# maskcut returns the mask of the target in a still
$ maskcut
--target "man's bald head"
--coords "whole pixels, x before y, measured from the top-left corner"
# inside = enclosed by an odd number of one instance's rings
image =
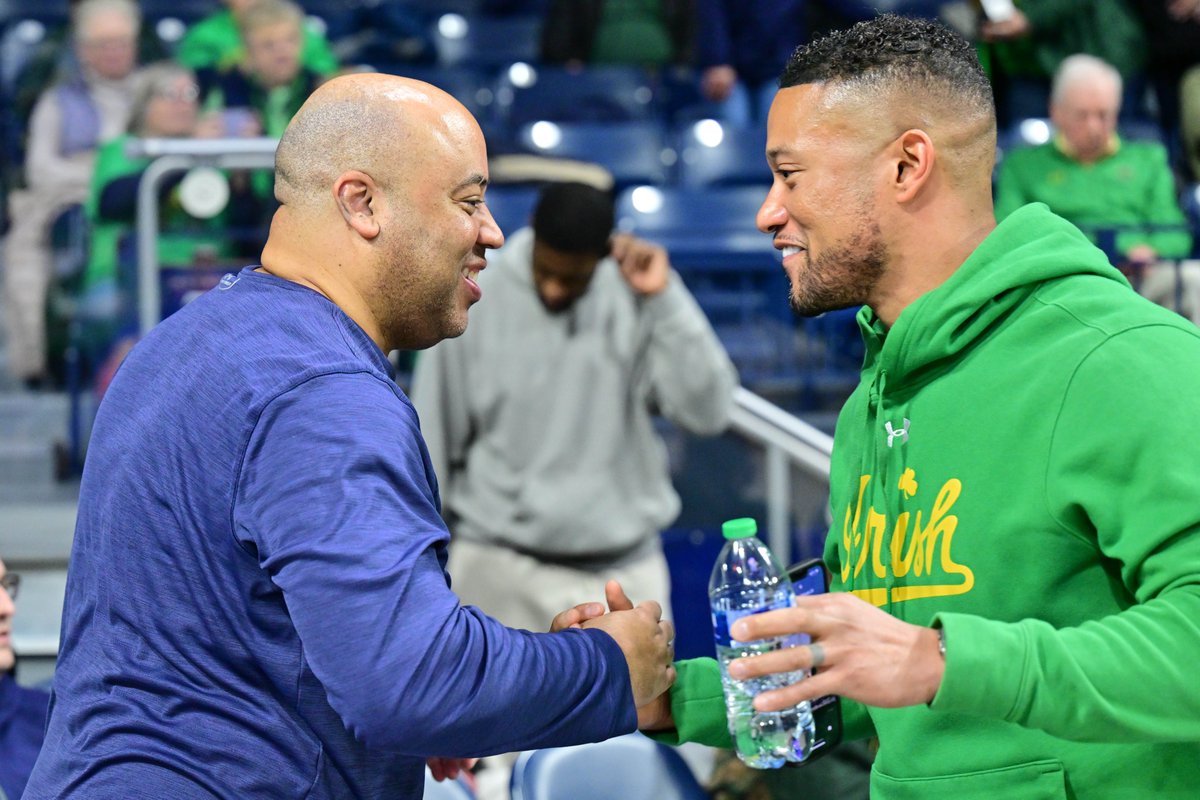
[[[351,169],[368,174],[385,192],[392,187],[415,158],[427,151],[426,144],[468,127],[478,128],[470,114],[456,99],[436,87],[417,80],[381,74],[353,74],[332,79],[317,89],[295,115],[281,138],[276,154],[276,197],[282,205],[297,209],[312,208],[329,200],[335,178]]]

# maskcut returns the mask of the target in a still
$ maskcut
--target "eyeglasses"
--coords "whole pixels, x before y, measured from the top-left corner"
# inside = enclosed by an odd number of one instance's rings
[[[0,587],[9,595],[10,599],[15,600],[17,596],[21,580],[19,574],[9,572],[0,578]]]
[[[181,87],[176,85],[169,85],[156,89],[153,93],[155,97],[175,101],[192,102],[197,100],[199,96],[199,89],[195,84],[191,84],[185,87]]]

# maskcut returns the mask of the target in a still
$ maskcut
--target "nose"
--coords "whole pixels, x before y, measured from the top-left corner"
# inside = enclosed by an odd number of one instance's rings
[[[6,589],[0,586],[0,619],[7,619],[13,615],[15,608],[14,602]]]
[[[773,233],[786,223],[786,212],[777,196],[776,186],[772,186],[756,215],[756,227],[764,233]]]
[[[477,240],[483,247],[493,249],[501,247],[506,238],[485,202],[480,208],[484,215],[480,225],[479,235]]]
[[[562,304],[569,300],[570,296],[570,292],[566,285],[560,281],[553,279],[548,279],[543,282],[541,288],[544,301],[548,306],[554,307]]]

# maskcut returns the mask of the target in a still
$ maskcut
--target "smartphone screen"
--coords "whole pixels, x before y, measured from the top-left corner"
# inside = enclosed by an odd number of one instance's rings
[[[816,737],[811,754],[801,764],[807,763],[825,754],[841,741],[842,722],[839,697],[835,695],[826,695],[812,701],[811,705],[816,729]],[[788,571],[789,577],[792,582],[794,595],[798,597],[809,596],[828,592],[828,580],[826,568],[820,559],[811,559],[792,566]],[[811,641],[807,635],[797,635],[795,639],[804,645]]]

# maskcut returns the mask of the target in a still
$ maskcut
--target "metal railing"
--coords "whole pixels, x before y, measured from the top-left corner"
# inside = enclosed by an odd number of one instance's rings
[[[769,547],[784,564],[792,561],[791,512],[791,467],[795,465],[828,486],[833,438],[745,388],[739,387],[735,390],[734,407],[731,417],[731,430],[752,440],[765,449],[766,527]]]
[[[138,314],[140,334],[144,335],[158,322],[161,315],[161,291],[159,277],[160,266],[157,247],[159,228],[159,190],[164,179],[171,174],[200,166],[228,169],[272,168],[278,140],[270,138],[207,139],[131,139],[126,153],[133,158],[152,158],[152,162],[143,174],[139,184],[137,206]]]

